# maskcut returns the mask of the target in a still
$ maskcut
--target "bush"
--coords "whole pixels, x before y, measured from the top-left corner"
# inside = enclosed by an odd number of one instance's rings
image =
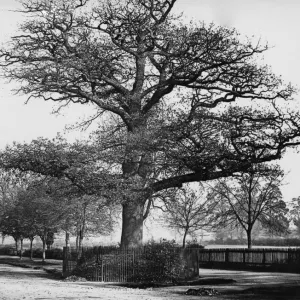
[[[33,258],[42,258],[42,249],[38,248],[34,249],[33,250]],[[26,249],[25,251],[24,249],[23,256],[26,257],[30,257],[30,249]]]
[[[101,277],[101,269],[109,270],[108,272],[110,278],[118,277],[119,271],[124,268],[124,261],[126,261],[126,274],[128,282],[164,283],[171,282],[176,282],[184,269],[182,257],[182,248],[173,241],[161,240],[159,243],[155,242],[150,242],[141,248],[135,249],[127,249],[123,250],[115,247],[91,248],[85,250],[77,266],[72,274],[81,277],[85,277],[89,280],[91,280],[96,272]],[[99,262],[96,258],[99,252]]]
[[[0,249],[0,255],[17,255],[15,248],[11,246],[1,246]]]
[[[187,248],[191,248],[204,249],[204,246],[202,245],[195,239],[196,240],[188,241],[186,247]]]
[[[178,280],[184,268],[182,259],[181,254],[182,248],[177,244],[173,241],[161,240],[159,243],[155,242],[150,242],[144,246],[144,250],[141,255],[139,259],[135,262],[135,274],[131,281],[140,282],[174,282]]]
[[[55,249],[47,250],[46,251],[46,259],[55,259],[62,260],[63,258],[63,250],[60,248],[53,248]],[[42,258],[43,256],[43,252],[41,248],[35,248],[37,249],[33,249],[33,258]],[[28,257],[30,257],[30,249],[26,249],[23,254],[23,256]]]
[[[50,250],[46,250],[46,258],[50,259],[54,259],[61,260],[63,259],[63,249],[61,248],[54,248]]]

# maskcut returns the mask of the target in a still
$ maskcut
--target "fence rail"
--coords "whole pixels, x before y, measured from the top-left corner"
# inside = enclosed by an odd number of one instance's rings
[[[265,268],[287,271],[300,272],[300,249],[286,248],[278,249],[280,248],[270,248],[248,249],[232,249],[228,248],[224,249],[202,249],[198,251],[199,267],[239,267],[237,268],[246,267],[267,267]]]

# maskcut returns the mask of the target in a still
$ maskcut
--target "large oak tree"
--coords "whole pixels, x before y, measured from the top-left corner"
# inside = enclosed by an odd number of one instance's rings
[[[201,23],[188,23],[171,13],[177,0],[126,0],[122,1],[54,0],[22,0],[23,10],[29,17],[20,27],[20,31],[0,53],[4,76],[19,83],[18,91],[32,97],[67,104],[89,104],[95,107],[95,120],[110,120],[106,129],[95,134],[94,150],[86,150],[91,156],[85,154],[85,146],[61,145],[45,141],[37,156],[37,141],[27,145],[14,145],[2,155],[2,165],[7,168],[17,168],[39,172],[54,176],[65,176],[86,192],[116,193],[123,207],[123,222],[121,242],[123,246],[136,246],[142,243],[144,214],[156,193],[168,188],[181,187],[183,183],[208,180],[230,176],[236,172],[248,170],[251,165],[280,158],[286,147],[297,145],[299,141],[299,115],[286,108],[294,95],[294,87],[286,85],[265,66],[255,61],[268,47],[240,37],[235,30]],[[53,153],[47,149],[47,145],[56,149]],[[60,154],[58,159],[53,157],[55,153]],[[98,163],[91,164],[92,159]]]

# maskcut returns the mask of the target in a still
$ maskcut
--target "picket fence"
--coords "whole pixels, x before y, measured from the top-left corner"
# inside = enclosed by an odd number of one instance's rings
[[[235,249],[230,248],[222,249],[203,249],[199,250],[198,255],[199,267],[215,267],[222,268],[226,267],[235,268],[243,268],[247,267],[272,269],[282,271],[300,272],[300,248],[266,248],[244,249],[239,248]]]

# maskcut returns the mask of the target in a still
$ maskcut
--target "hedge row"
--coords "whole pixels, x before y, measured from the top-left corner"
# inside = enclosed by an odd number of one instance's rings
[[[46,259],[55,259],[62,260],[63,258],[63,250],[60,248],[54,248],[50,250],[46,250]],[[17,255],[15,248],[10,246],[1,246],[0,249],[0,255]],[[42,249],[38,248],[37,249],[33,249],[33,258],[42,258]],[[30,251],[29,249],[25,249],[23,253],[23,256],[26,257],[30,257]]]
[[[182,248],[173,241],[162,240],[159,242],[149,242],[142,247],[137,249],[121,249],[117,247],[97,247],[84,249],[79,263],[73,273],[75,275],[89,279],[93,277],[93,274],[97,268],[100,275],[102,265],[97,263],[97,262],[93,257],[98,254],[104,261],[105,267],[109,272],[111,276],[118,275],[124,266],[124,262],[126,261],[126,275],[130,276],[126,279],[133,282],[143,282],[152,283],[173,282],[177,280],[182,272],[183,272],[184,266],[181,255],[180,255]],[[133,253],[135,255],[129,255]]]
[[[50,250],[46,250],[46,259],[53,259],[62,260],[63,258],[63,250],[60,248],[54,248]],[[38,248],[33,250],[33,258],[42,258],[42,249]],[[23,256],[26,257],[30,257],[30,251],[31,250],[27,249],[23,252]]]

